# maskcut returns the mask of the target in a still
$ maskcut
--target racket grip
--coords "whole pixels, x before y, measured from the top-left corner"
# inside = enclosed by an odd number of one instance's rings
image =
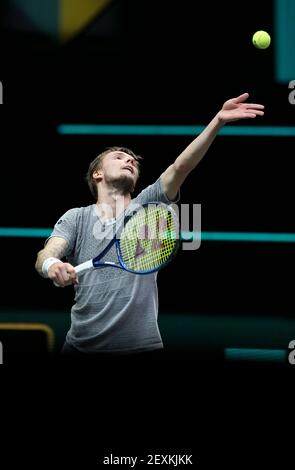
[[[76,274],[80,275],[89,270],[93,269],[93,264],[92,260],[89,260],[75,267],[75,270]]]

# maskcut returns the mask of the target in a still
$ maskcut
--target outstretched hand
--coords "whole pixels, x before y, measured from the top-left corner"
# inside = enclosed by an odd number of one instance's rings
[[[221,123],[224,124],[228,122],[234,121],[242,119],[254,118],[257,116],[264,116],[264,106],[260,104],[246,103],[245,101],[248,99],[249,95],[247,92],[237,97],[227,100],[223,105],[222,109],[218,112],[218,117]]]

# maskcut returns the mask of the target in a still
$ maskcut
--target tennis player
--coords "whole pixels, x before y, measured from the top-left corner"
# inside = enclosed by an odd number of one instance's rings
[[[51,280],[58,286],[63,287],[73,284],[75,291],[75,302],[71,310],[71,326],[66,336],[63,353],[75,356],[88,357],[97,357],[103,354],[112,355],[158,351],[164,348],[158,326],[158,297],[156,273],[144,275],[136,275],[120,269],[106,268],[91,271],[78,279],[73,266],[95,257],[109,242],[116,220],[132,201],[141,204],[153,201],[160,201],[165,203],[178,202],[180,187],[188,175],[197,165],[206,153],[221,127],[232,121],[255,118],[264,114],[264,105],[247,103],[248,92],[237,97],[227,101],[205,129],[184,150],[153,184],[147,187],[132,200],[132,195],[140,173],[140,157],[127,148],[117,147],[109,148],[99,155],[90,163],[87,178],[90,190],[96,203],[85,207],[69,209],[56,223],[51,235],[38,255],[35,268],[40,275]],[[117,261],[116,249],[114,245],[108,255],[109,260]]]

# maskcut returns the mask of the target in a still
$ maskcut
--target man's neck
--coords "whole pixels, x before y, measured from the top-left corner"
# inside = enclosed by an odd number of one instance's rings
[[[98,197],[96,204],[98,208],[99,212],[101,218],[107,220],[119,217],[120,215],[129,204],[131,200],[131,194],[123,195],[116,189],[104,188],[99,188]]]

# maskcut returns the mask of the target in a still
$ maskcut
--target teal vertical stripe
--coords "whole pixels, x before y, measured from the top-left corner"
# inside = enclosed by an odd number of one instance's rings
[[[128,135],[171,136],[191,135],[195,136],[204,130],[205,126],[203,125],[112,125],[104,124],[106,125],[63,124],[58,126],[57,131],[62,135]],[[280,137],[295,137],[295,127],[291,126],[239,126],[227,125],[219,131],[219,134],[225,136],[257,136]]]
[[[276,80],[280,82],[287,83],[295,79],[295,25],[295,4],[294,0],[275,0],[274,5],[274,16],[275,26],[274,30],[275,64],[275,72]]]

